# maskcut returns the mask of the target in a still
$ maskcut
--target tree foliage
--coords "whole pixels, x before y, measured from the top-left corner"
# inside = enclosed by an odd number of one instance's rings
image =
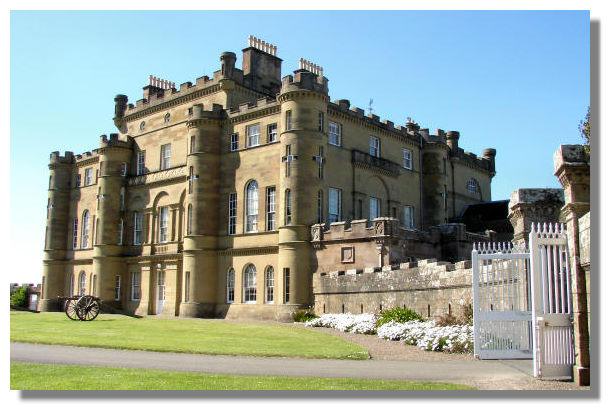
[[[582,136],[585,140],[586,145],[590,145],[590,139],[591,125],[590,121],[591,115],[590,107],[588,107],[586,115],[584,119],[579,122],[578,129]]]
[[[13,294],[11,294],[10,301],[11,306],[16,307],[25,307],[28,305],[27,302],[27,295],[26,288],[22,287],[20,287],[15,290]]]

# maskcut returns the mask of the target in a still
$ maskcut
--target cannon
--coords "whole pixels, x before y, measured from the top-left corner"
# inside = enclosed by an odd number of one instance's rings
[[[65,312],[69,319],[73,320],[88,321],[94,320],[98,315],[100,311],[100,305],[101,301],[100,298],[89,295],[81,295],[67,298],[65,305]]]

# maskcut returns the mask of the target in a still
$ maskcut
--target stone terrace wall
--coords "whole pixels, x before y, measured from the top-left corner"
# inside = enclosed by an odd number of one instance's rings
[[[472,276],[471,261],[462,261],[454,264],[432,260],[421,260],[413,263],[402,263],[397,266],[385,266],[381,268],[367,268],[363,270],[351,270],[314,274],[313,279],[313,286],[315,309],[315,314],[334,313],[377,313],[381,310],[397,306],[414,309],[425,317],[435,317],[450,313],[460,317],[464,305],[472,302]]]

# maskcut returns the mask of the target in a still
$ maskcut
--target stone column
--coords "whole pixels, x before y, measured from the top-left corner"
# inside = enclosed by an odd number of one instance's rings
[[[581,248],[579,242],[579,218],[587,213],[590,209],[590,165],[589,156],[582,145],[563,145],[554,153],[554,162],[555,174],[564,188],[565,204],[561,211],[560,220],[566,224],[570,262],[571,289],[572,299],[574,332],[575,362],[573,369],[574,381],[580,385],[590,385],[590,342],[588,325],[589,315],[587,283],[585,273],[580,261]]]

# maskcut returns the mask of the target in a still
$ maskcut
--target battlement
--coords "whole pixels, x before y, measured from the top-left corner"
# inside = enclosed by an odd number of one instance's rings
[[[250,114],[260,110],[273,107],[278,105],[276,98],[267,97],[263,97],[255,101],[248,102],[240,104],[238,107],[234,107],[226,110],[229,117],[234,117],[245,114]]]
[[[62,156],[61,156],[59,151],[55,151],[51,153],[50,154],[50,164],[59,164],[63,163],[66,164],[73,163],[75,158],[73,152],[69,151],[65,151],[64,155]]]
[[[210,119],[222,119],[225,115],[222,105],[216,104],[211,104],[206,107],[202,104],[196,104],[188,109],[188,116],[189,120]]]
[[[112,133],[108,136],[104,134],[100,136],[100,148],[112,147],[132,148],[131,138],[127,136],[127,140],[121,140],[119,134],[115,133]]]
[[[415,135],[414,131],[409,131],[406,126],[396,125],[392,121],[385,119],[381,121],[379,116],[375,114],[371,114],[365,115],[365,111],[361,108],[350,105],[350,101],[347,99],[340,99],[329,103],[329,107],[348,116],[354,117],[358,120],[388,131],[406,136],[413,139]]]
[[[75,155],[75,162],[81,162],[88,161],[92,159],[96,159],[99,157],[98,150],[99,149],[95,149],[93,150],[84,152],[84,153],[79,154]]]
[[[313,277],[324,277],[353,276],[362,276],[369,273],[369,278],[377,278],[381,277],[383,273],[389,273],[402,270],[416,270],[418,276],[424,272],[431,274],[438,272],[445,273],[439,278],[451,278],[453,271],[472,269],[472,265],[470,260],[465,260],[452,263],[447,261],[440,261],[435,258],[429,258],[416,261],[406,262],[378,267],[367,267],[363,269],[356,269],[336,270],[325,272],[315,273]],[[471,278],[469,282],[471,285]]]
[[[319,75],[306,69],[298,69],[293,72],[293,75],[288,75],[282,78],[281,94],[294,91],[303,90],[310,90],[327,95],[328,93],[328,79],[322,75]]]
[[[174,83],[172,83],[172,87],[165,89],[161,89],[147,98],[140,99],[135,102],[135,104],[128,104],[125,112],[125,116],[131,115],[151,106],[158,105],[213,86],[218,84],[218,80],[213,80],[206,76],[202,76],[195,79],[195,83],[189,82],[182,83],[179,90],[176,89]]]

